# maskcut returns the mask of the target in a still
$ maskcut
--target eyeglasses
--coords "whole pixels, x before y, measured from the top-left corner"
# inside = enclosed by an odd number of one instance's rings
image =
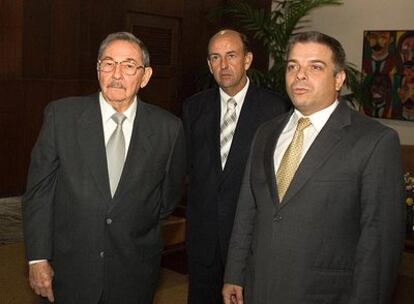
[[[98,70],[102,72],[111,72],[115,70],[117,65],[119,65],[122,73],[126,75],[131,76],[135,75],[138,69],[142,69],[141,68],[145,70],[145,67],[141,65],[138,65],[132,61],[123,61],[119,62],[109,59],[106,59],[102,60],[98,60],[97,67]]]

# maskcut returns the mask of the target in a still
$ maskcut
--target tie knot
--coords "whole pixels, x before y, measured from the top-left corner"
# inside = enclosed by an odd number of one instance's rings
[[[118,113],[113,114],[112,117],[111,117],[114,122],[118,125],[122,124],[126,118],[126,116],[122,113],[116,112]]]
[[[233,98],[229,98],[227,102],[227,105],[229,109],[235,109],[235,108],[237,105],[237,103],[235,99]]]
[[[310,124],[311,126],[311,122],[309,118],[307,118],[303,117],[299,119],[297,124],[297,128],[295,128],[299,131],[301,131],[308,127]]]

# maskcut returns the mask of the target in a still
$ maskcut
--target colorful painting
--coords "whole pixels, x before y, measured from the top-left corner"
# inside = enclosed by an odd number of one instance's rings
[[[363,109],[366,114],[373,117],[389,119],[396,119],[414,121],[414,31],[365,31],[364,34],[362,70],[364,77],[363,86],[366,100]]]

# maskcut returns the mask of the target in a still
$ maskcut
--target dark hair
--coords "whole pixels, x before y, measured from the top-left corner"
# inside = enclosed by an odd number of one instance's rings
[[[136,45],[140,48],[142,55],[143,66],[148,67],[150,64],[150,58],[148,50],[145,44],[133,34],[128,32],[116,32],[110,34],[101,42],[98,53],[98,59],[100,59],[103,53],[108,46],[108,45],[114,41],[120,40],[125,41],[132,43]]]
[[[328,47],[332,52],[332,59],[335,66],[334,70],[335,76],[339,72],[345,70],[346,61],[346,57],[345,52],[342,46],[339,41],[332,37],[322,33],[315,31],[309,31],[307,32],[302,32],[294,35],[290,40],[287,46],[286,59],[288,58],[291,51],[295,44],[300,43],[307,43],[312,42],[324,45]]]
[[[219,36],[220,33],[225,32],[230,32],[234,33],[239,36],[240,39],[242,43],[244,53],[247,54],[245,53],[251,52],[250,45],[248,37],[244,34],[235,30],[229,28],[226,28],[222,29],[213,35],[210,39],[208,45],[207,53],[209,53],[209,48],[212,40]]]

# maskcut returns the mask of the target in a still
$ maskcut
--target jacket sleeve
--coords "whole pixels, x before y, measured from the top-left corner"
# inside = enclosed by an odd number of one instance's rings
[[[53,226],[53,205],[54,195],[57,178],[57,171],[59,167],[59,159],[56,147],[55,130],[54,123],[55,117],[52,103],[45,108],[43,123],[39,136],[31,154],[31,160],[28,175],[28,179],[25,192],[22,199],[23,226],[26,251],[26,258],[29,260],[48,259],[52,259],[53,255],[52,249],[53,247],[52,240],[53,234],[52,230]]]
[[[380,304],[390,303],[393,289],[396,279],[404,242],[404,235],[405,209],[403,201],[402,173],[400,159],[400,146],[397,134],[392,129],[387,129],[379,138],[362,172],[360,195],[361,206],[360,229],[361,230],[354,261],[355,265],[353,277],[353,289],[349,304],[361,303]]]
[[[186,164],[185,142],[183,126],[180,120],[176,127],[174,141],[169,155],[162,187],[162,193],[163,197],[160,217],[163,219],[167,217],[176,207],[182,197],[183,191],[183,186]]]
[[[256,203],[252,192],[250,179],[252,160],[252,154],[255,144],[255,140],[253,140],[249,158],[246,167],[241,187],[232,233],[229,245],[227,260],[224,278],[225,283],[233,284],[244,287],[245,282],[245,278],[247,263],[249,256],[252,240],[254,228],[254,222],[256,211]]]
[[[186,169],[187,175],[190,171],[191,161],[192,154],[191,147],[191,119],[190,108],[190,104],[188,100],[187,100],[183,102],[183,107],[182,116],[183,120],[184,132],[186,140],[186,146],[187,164]]]

